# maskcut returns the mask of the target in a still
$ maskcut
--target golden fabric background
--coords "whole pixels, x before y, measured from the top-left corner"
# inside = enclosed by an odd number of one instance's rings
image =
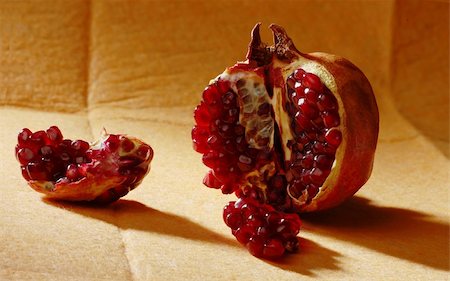
[[[448,182],[449,150],[449,4],[445,1],[392,0],[376,1],[103,1],[60,0],[56,1],[6,1],[0,1],[0,144],[0,176],[2,180],[0,202],[0,279],[5,280],[107,280],[300,280],[314,278],[324,280],[444,280],[449,275],[449,205]],[[222,206],[235,198],[203,187],[201,181],[206,169],[191,146],[192,111],[208,81],[238,60],[244,59],[251,29],[256,22],[262,22],[262,36],[267,43],[272,41],[268,26],[272,21],[284,27],[302,52],[320,51],[338,54],[349,59],[363,70],[373,85],[380,111],[380,135],[373,176],[354,198],[332,212],[304,217],[300,252],[276,263],[256,259],[236,242],[221,219]],[[54,124],[60,126],[66,137],[94,140],[103,126],[113,133],[125,133],[139,137],[152,145],[156,153],[151,172],[140,187],[118,202],[106,208],[95,208],[69,204],[48,202],[26,185],[13,154],[17,131],[24,127],[37,130]]]

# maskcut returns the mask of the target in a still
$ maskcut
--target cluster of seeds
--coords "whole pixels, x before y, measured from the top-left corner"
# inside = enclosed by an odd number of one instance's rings
[[[40,131],[32,132],[26,128],[21,131],[18,136],[18,143],[16,147],[16,156],[21,165],[22,175],[26,180],[59,181],[63,180],[68,181],[76,181],[85,176],[86,176],[86,168],[85,164],[91,161],[88,154],[89,146],[87,142],[80,140],[73,141],[68,139],[64,139],[58,127],[53,126],[45,131]]]
[[[192,136],[194,149],[203,154],[203,163],[213,170],[206,175],[204,181],[205,185],[214,188],[220,188],[223,193],[231,193],[235,191],[239,188],[239,183],[245,173],[255,169],[256,164],[261,165],[268,160],[270,152],[267,150],[255,148],[248,143],[246,139],[246,128],[239,122],[240,108],[237,98],[238,94],[231,89],[229,82],[220,79],[206,88],[203,93],[203,100],[199,106],[195,109],[194,116],[196,124],[192,131]],[[261,114],[267,115],[266,111],[261,110]],[[269,140],[266,138],[265,145]]]
[[[271,259],[280,257],[286,252],[294,252],[298,247],[298,240],[296,236],[300,229],[300,220],[297,214],[289,214],[277,211],[270,204],[262,204],[251,198],[241,198],[226,205],[223,212],[223,219],[227,226],[231,228],[233,234],[240,243],[246,246],[250,253],[257,257]]]
[[[330,173],[335,157],[335,152],[342,139],[342,135],[338,128],[340,121],[338,110],[338,104],[336,99],[329,89],[322,84],[319,77],[311,73],[308,73],[300,68],[287,78],[287,90],[290,103],[287,104],[288,114],[293,117],[291,123],[291,129],[295,138],[286,145],[291,149],[291,159],[288,159],[287,176],[289,181],[288,190],[290,195],[307,204],[318,192],[320,187],[324,182]]]

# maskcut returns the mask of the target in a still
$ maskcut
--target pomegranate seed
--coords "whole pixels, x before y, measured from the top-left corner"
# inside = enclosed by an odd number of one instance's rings
[[[292,98],[292,100],[294,103],[298,103],[298,100],[305,97],[305,89],[303,85],[301,83],[297,82],[296,82],[294,86],[295,94],[295,98]]]
[[[319,110],[324,111],[329,110],[333,110],[337,109],[337,101],[335,97],[330,93],[326,93],[328,94],[322,94],[318,97],[318,101],[317,103]]]
[[[250,227],[250,226],[245,225],[241,227],[237,228],[233,234],[236,238],[241,244],[247,244],[250,239],[252,236],[252,230]]]
[[[66,177],[71,181],[76,181],[79,177],[78,169],[76,165],[75,164],[71,164],[67,166]]]
[[[233,230],[237,229],[241,226],[242,222],[242,218],[241,214],[237,213],[228,213],[225,220],[226,225],[230,227]]]
[[[264,240],[259,238],[258,236],[254,237],[251,237],[249,241],[246,246],[249,252],[253,255],[257,257],[273,258],[275,257],[269,256],[265,257],[264,255],[263,257],[264,244]]]
[[[301,166],[308,169],[312,167],[314,162],[314,155],[310,153],[309,153],[305,155],[304,155],[301,160]]]
[[[218,135],[212,134],[207,140],[208,147],[212,149],[218,149],[222,147],[223,145],[222,140]]]
[[[48,156],[52,154],[53,152],[52,148],[51,147],[46,145],[47,146],[42,146],[40,149],[41,155],[44,156]]]
[[[303,114],[301,112],[297,112],[295,116],[295,118],[298,124],[302,129],[307,130],[311,130],[313,126],[309,118],[308,118]]]
[[[315,184],[322,184],[326,175],[322,170],[316,167],[311,170],[310,175],[311,182]]]
[[[203,182],[207,187],[219,189],[220,188],[222,184],[221,183],[214,175],[213,171],[211,169],[205,176],[203,180]]]
[[[41,145],[50,144],[51,142],[47,135],[44,131],[39,131],[32,133],[32,135],[30,137],[31,141],[37,145]]]
[[[27,164],[26,169],[29,178],[33,180],[49,180],[50,178],[47,173],[45,166],[41,163],[36,162],[32,162]]]
[[[69,161],[70,159],[70,155],[66,152],[62,152],[60,155],[60,159],[64,161]]]
[[[18,142],[19,144],[23,144],[25,142],[31,137],[32,133],[29,129],[25,128],[23,129],[22,130],[18,135]]]
[[[264,256],[270,259],[271,258],[277,258],[283,255],[285,251],[285,247],[283,245],[280,241],[275,239],[271,239],[270,241],[265,244],[264,245],[263,252],[263,256]]]
[[[319,77],[311,73],[306,73],[302,82],[305,87],[305,88],[309,88],[317,92],[322,92],[324,89],[324,87]]]
[[[298,103],[298,107],[304,115],[308,118],[312,120],[319,116],[319,112],[315,106],[313,104],[307,103],[305,99],[300,99]]]
[[[338,147],[342,140],[342,134],[339,130],[333,129],[326,132],[328,133],[325,134],[325,138],[328,144],[329,144],[334,147]]]
[[[130,139],[123,136],[121,136],[120,139],[121,143],[121,147],[124,152],[131,152],[135,147],[135,145]]]
[[[61,132],[57,126],[51,126],[50,128],[46,130],[47,135],[48,137],[51,141],[52,142],[56,144],[60,143],[63,139],[62,133]]]
[[[207,139],[208,137],[208,131],[203,127],[201,127],[195,126],[192,131],[192,136],[194,149],[200,153],[204,153],[208,151]]]
[[[236,98],[234,93],[230,91],[227,91],[222,97],[222,102],[226,108],[230,108],[228,107],[235,105],[236,101]]]
[[[209,123],[211,118],[208,111],[206,104],[203,102],[198,106],[197,106],[194,112],[194,118],[197,124],[201,126],[208,126]]]
[[[210,105],[216,102],[217,102],[221,95],[215,85],[210,85],[204,90],[203,95],[203,99],[207,105]]]
[[[86,142],[82,140],[76,140],[71,143],[71,145],[72,149],[80,153],[82,153],[86,152],[89,148],[89,143]]]
[[[295,70],[293,74],[293,78],[297,79],[295,80],[299,80],[301,81],[305,77],[306,73],[303,69],[299,68],[300,69]]]
[[[287,79],[286,83],[288,87],[288,89],[294,89],[295,87],[296,79],[293,79],[295,78],[291,76]]]
[[[325,170],[330,168],[332,165],[334,161],[334,157],[333,157],[329,155],[316,155],[314,158],[315,163],[313,164],[317,167]]]
[[[111,152],[116,152],[120,145],[119,137],[116,135],[110,135],[106,141],[105,142],[106,147],[108,147]]]
[[[31,160],[34,158],[34,154],[33,153],[30,149],[26,148],[20,148],[17,154],[17,158],[20,163],[20,164],[25,165]]]
[[[316,91],[312,90],[313,89],[306,88],[305,91],[306,100],[311,104],[316,104],[318,100],[319,95],[318,95]]]
[[[340,122],[339,120],[339,116],[336,113],[332,112],[325,112],[323,116],[323,120],[326,127],[330,128],[338,126]]]
[[[307,187],[307,191],[309,196],[308,200],[310,200],[315,197],[318,193],[319,192],[319,188],[316,186],[312,184]]]

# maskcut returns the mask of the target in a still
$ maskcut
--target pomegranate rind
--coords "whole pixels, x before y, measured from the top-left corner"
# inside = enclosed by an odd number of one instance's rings
[[[330,90],[337,100],[340,120],[340,125],[336,127],[342,134],[342,141],[336,151],[334,163],[330,173],[320,188],[318,193],[308,205],[296,198],[292,198],[295,208],[301,212],[309,212],[327,209],[338,205],[356,193],[367,181],[371,175],[378,136],[379,126],[379,115],[374,93],[368,80],[360,69],[344,58],[338,56],[320,52],[304,54],[297,50],[291,40],[280,26],[270,25],[274,32],[276,44],[276,48],[273,65],[274,81],[274,98],[282,99],[286,95],[285,91],[286,87],[285,82],[288,76],[299,68],[318,76],[323,84]],[[287,115],[281,109],[281,103],[277,101],[273,103],[278,105],[278,122],[284,122],[282,116]],[[286,160],[290,158],[290,149],[284,148]],[[289,139],[293,139],[288,130],[283,144]],[[288,126],[286,121],[284,127]]]
[[[339,102],[339,110],[342,123],[339,128],[343,136],[343,140],[336,153],[335,165],[320,191],[310,204],[303,207],[301,211],[308,212],[322,210],[337,206],[357,192],[368,180],[372,172],[379,129],[379,112],[373,91],[368,80],[361,70],[347,60],[338,56],[322,53],[312,53],[305,56],[325,67],[335,80],[336,90],[335,96]]]
[[[29,181],[28,184],[36,191],[45,194],[48,198],[59,199],[69,201],[92,201],[94,200],[107,190],[117,188],[125,181],[126,177],[122,176],[107,177],[105,176],[89,176],[76,182],[54,184],[49,181]]]

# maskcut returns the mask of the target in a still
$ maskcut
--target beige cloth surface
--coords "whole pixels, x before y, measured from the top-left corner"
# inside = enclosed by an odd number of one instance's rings
[[[2,192],[0,198],[0,280],[309,280],[447,280],[449,275],[448,113],[448,3],[415,1],[325,2],[229,1],[0,1],[0,139]],[[356,196],[341,206],[324,213],[304,216],[299,252],[276,263],[254,258],[236,241],[221,219],[222,207],[234,198],[206,188],[201,182],[206,169],[191,146],[192,111],[208,81],[245,55],[250,30],[256,21],[262,21],[266,28],[271,21],[283,25],[301,50],[331,52],[345,56],[363,69],[373,86],[380,109],[380,137],[372,177]],[[13,154],[17,131],[24,127],[37,130],[57,123],[67,138],[95,139],[103,126],[113,133],[126,133],[141,138],[156,150],[151,172],[139,187],[117,202],[103,209],[64,203],[49,202],[26,185]],[[271,39],[267,30],[262,33],[267,42]]]

